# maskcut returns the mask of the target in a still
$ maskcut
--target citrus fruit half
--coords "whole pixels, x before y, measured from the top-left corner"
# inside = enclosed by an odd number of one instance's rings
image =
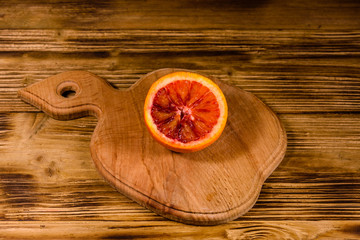
[[[209,79],[201,75],[195,73],[182,71],[171,73],[162,77],[152,84],[146,98],[144,108],[144,113],[145,123],[152,136],[160,143],[169,149],[178,152],[194,152],[205,148],[217,140],[220,136],[226,124],[227,118],[227,105],[225,97],[218,85]]]

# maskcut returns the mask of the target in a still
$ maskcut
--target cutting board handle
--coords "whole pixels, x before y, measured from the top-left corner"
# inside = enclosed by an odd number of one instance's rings
[[[90,115],[93,115],[99,118],[103,113],[106,99],[111,99],[111,95],[121,93],[121,91],[117,91],[107,82],[101,78],[91,73],[84,71],[69,71],[50,77],[45,80],[20,90],[18,93],[21,98],[31,104],[39,108],[55,119],[64,120],[68,120]]]

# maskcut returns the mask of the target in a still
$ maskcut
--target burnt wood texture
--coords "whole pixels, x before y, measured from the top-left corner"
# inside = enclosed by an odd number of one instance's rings
[[[7,239],[47,239],[51,238],[106,239],[139,238],[156,239],[162,238],[218,239],[360,239],[360,124],[360,1],[319,0],[193,1],[38,1],[25,1],[0,1],[0,237]],[[148,73],[160,68],[185,68],[209,75],[254,94],[278,115],[287,133],[288,145],[284,160],[265,182],[255,206],[244,215],[226,224],[202,227],[186,225],[168,220],[144,208],[116,191],[103,180],[92,161],[89,146],[98,119],[92,116],[69,121],[54,120],[18,98],[17,91],[59,73],[76,70],[89,71],[106,80],[117,89],[129,89],[139,79]]]

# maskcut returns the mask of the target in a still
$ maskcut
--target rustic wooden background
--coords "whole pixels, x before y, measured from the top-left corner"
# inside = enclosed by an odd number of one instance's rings
[[[184,0],[179,1],[157,0],[70,1],[52,0],[9,1],[0,0],[0,239],[39,239],[62,238],[97,239],[158,238],[214,239],[360,239],[360,0]],[[245,215],[227,224],[210,227],[190,226],[167,220],[129,200],[110,187],[96,171],[89,154],[89,142],[97,120],[91,117],[64,122],[54,120],[17,98],[16,90],[55,74],[69,70],[88,70],[108,80],[117,88],[127,88],[146,73],[165,67],[187,68],[214,76],[255,94],[273,109],[283,121],[288,134],[288,150],[282,163],[266,182],[255,206]]]

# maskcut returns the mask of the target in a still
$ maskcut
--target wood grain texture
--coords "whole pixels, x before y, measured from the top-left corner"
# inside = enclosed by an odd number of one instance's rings
[[[0,30],[0,55],[3,59],[0,69],[0,76],[2,80],[0,87],[0,107],[7,111],[37,111],[36,109],[22,102],[16,95],[17,90],[30,84],[64,71],[73,70],[87,70],[107,80],[117,88],[128,88],[142,76],[158,68],[175,67],[189,68],[201,73],[210,75],[230,83],[255,94],[277,113],[298,113],[359,112],[360,91],[358,81],[360,74],[359,68],[360,38],[359,31],[291,31],[265,30],[253,31],[225,30],[172,31],[164,30],[128,30],[124,31],[104,30],[49,30]]]
[[[47,223],[54,223],[60,231],[66,229],[70,232],[80,228],[83,233],[78,235],[74,233],[74,238],[93,234],[97,224],[100,236],[126,236],[140,238],[139,233],[144,238],[158,238],[156,233],[167,232],[166,238],[207,238],[206,232],[219,231],[217,237],[225,239],[223,229],[231,229],[229,224],[209,228],[202,227],[191,230],[191,227],[167,221],[119,194],[103,181],[92,162],[89,150],[90,139],[97,121],[93,116],[70,121],[58,121],[48,117],[42,113],[14,113],[0,115],[4,127],[0,149],[1,158],[0,203],[3,236],[16,236],[13,238],[26,238],[33,235],[19,235],[34,230],[34,235],[45,238],[59,233],[54,228],[46,228]],[[359,202],[360,182],[359,174],[360,162],[352,160],[357,158],[360,149],[355,147],[359,140],[360,131],[356,115],[322,114],[313,115],[281,114],[281,118],[289,132],[288,150],[284,160],[277,170],[266,181],[256,204],[249,212],[235,221],[228,223],[235,228],[244,227],[245,221],[252,221],[254,232],[262,230],[266,223],[272,221],[281,225],[293,220],[295,234],[301,225],[300,221],[304,221],[313,227],[314,234],[321,234],[322,225],[317,221],[327,219],[334,225],[328,236],[335,233],[339,236],[357,236],[356,228],[359,224],[360,208]],[[342,126],[336,124],[341,120],[345,121]],[[347,229],[341,224],[353,226]],[[19,236],[12,230],[18,229]],[[70,235],[61,234],[65,239]],[[297,142],[302,142],[302,146],[297,146]],[[234,231],[241,237],[240,231]]]
[[[359,93],[359,51],[359,0],[306,0],[284,1],[277,0],[233,1],[156,1],[84,1],[80,0],[62,1],[26,1],[0,1],[0,237],[6,239],[123,239],[127,238],[140,239],[315,239],[359,239],[360,218],[359,173],[360,168]],[[90,117],[63,122],[49,118],[17,97],[17,90],[61,72],[72,70],[86,70],[106,79],[116,88],[127,89],[141,77],[152,70],[167,67],[191,69],[220,79],[253,93],[279,115],[288,133],[288,150],[281,164],[265,183],[256,205],[245,215],[227,224],[210,227],[195,227],[165,220],[119,194],[105,183],[96,171],[89,152],[90,139],[96,125],[96,118]]]
[[[289,2],[278,0],[255,0],[251,1],[241,0],[224,0],[220,2],[215,0],[200,0],[196,1],[186,0],[171,1],[161,0],[139,1],[129,1],[103,0],[94,2],[85,0],[61,1],[62,0],[44,1],[33,0],[29,1],[12,0],[4,1],[0,2],[2,7],[0,28],[28,28],[32,29],[65,28],[116,29],[206,29],[210,28],[227,29],[317,29],[321,28],[328,29],[359,29],[358,12],[360,4],[357,0],[340,1],[336,0],[316,0],[312,1],[296,0]]]
[[[8,239],[31,239],[35,236],[46,239],[53,238],[58,238],[60,234],[64,239],[82,239],[86,238],[99,239],[172,239],[186,238],[207,239],[251,239],[255,238],[274,239],[324,239],[339,238],[356,239],[358,236],[358,224],[353,222],[338,221],[340,222],[330,221],[307,222],[301,221],[290,221],[286,223],[272,222],[252,222],[245,221],[240,225],[231,224],[227,225],[223,225],[216,228],[212,227],[202,227],[186,226],[182,228],[175,224],[158,221],[153,222],[154,227],[145,229],[139,232],[146,223],[145,221],[133,222],[129,221],[119,222],[110,221],[104,222],[98,221],[86,222],[88,221],[68,222],[65,223],[53,221],[43,222],[37,220],[32,222],[26,222],[21,225],[16,222],[9,222],[1,226],[1,230],[0,237],[5,237]]]
[[[242,239],[277,239],[281,240],[292,239],[334,239],[339,238],[354,239],[358,239],[359,224],[354,222],[336,221],[324,221],[312,222],[296,221],[282,222],[251,222],[245,221],[238,225],[234,224],[223,225],[216,228],[212,227],[199,227],[189,226],[181,227],[170,222],[152,221],[153,228],[143,228],[147,224],[146,220],[137,222],[131,221],[116,222],[112,221],[92,221],[62,222],[50,221],[44,222],[40,221],[26,222],[20,225],[19,223],[10,221],[0,227],[0,237],[5,237],[8,239],[33,239],[33,237],[39,237],[45,239],[54,238],[59,239],[59,235],[64,239],[83,239],[87,238],[96,239],[177,239],[181,238],[186,239],[190,238],[197,239],[227,239],[231,240]]]
[[[67,120],[90,115],[96,116],[99,122],[91,141],[91,152],[95,165],[104,178],[119,191],[132,199],[166,217],[190,224],[209,225],[223,223],[236,218],[245,213],[254,205],[264,181],[280,163],[284,156],[286,147],[286,134],[279,120],[271,110],[253,95],[237,88],[215,80],[225,95],[229,110],[227,124],[221,137],[215,143],[203,150],[195,153],[177,154],[155,142],[145,128],[143,113],[145,98],[152,84],[158,79],[167,74],[184,70],[168,69],[161,69],[150,73],[143,77],[127,91],[115,90],[104,80],[88,72],[82,71],[71,71],[56,75],[20,90],[19,95],[23,100],[37,107],[55,119]],[[75,95],[69,97],[62,94],[71,89]]]

